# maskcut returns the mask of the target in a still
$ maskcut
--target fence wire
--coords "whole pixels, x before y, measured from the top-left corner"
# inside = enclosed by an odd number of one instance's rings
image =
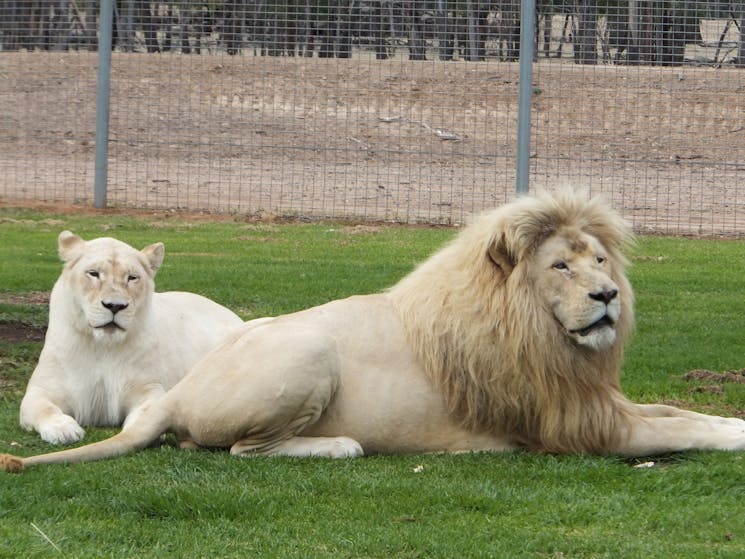
[[[520,0],[359,0],[293,1],[235,0],[210,2],[119,0],[114,4],[107,199],[110,206],[431,223],[462,223],[470,214],[496,205],[514,196],[517,135]],[[530,189],[572,183],[604,194],[641,231],[703,235],[745,235],[744,179],[745,1],[537,1],[532,93],[530,163]],[[54,203],[92,204],[93,195],[99,2],[92,0],[0,0],[0,198],[5,202],[39,200]]]

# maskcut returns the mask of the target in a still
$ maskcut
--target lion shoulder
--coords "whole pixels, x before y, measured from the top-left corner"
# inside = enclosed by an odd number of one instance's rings
[[[233,311],[204,296],[188,292],[173,291],[169,292],[153,293],[153,321],[156,326],[157,335],[164,338],[163,343],[173,344],[175,351],[186,351],[195,348],[201,353],[205,352],[243,322]]]

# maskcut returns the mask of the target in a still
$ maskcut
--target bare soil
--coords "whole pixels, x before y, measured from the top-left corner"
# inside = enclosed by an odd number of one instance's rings
[[[346,60],[241,56],[113,53],[108,204],[121,207],[458,224],[471,213],[502,203],[514,193],[518,64],[501,62],[377,61],[365,55]],[[740,187],[745,169],[745,70],[703,67],[655,68],[611,66],[586,67],[542,59],[534,67],[531,158],[532,188],[564,182],[580,183],[605,194],[639,231],[702,235],[745,235],[745,195]],[[92,203],[97,54],[93,53],[0,52],[0,201],[24,200],[64,204]]]
[[[21,322],[0,322],[0,341],[11,343],[30,342],[28,341],[39,342],[43,342],[47,328],[29,325]]]
[[[686,373],[685,378],[688,381],[701,381],[712,382],[721,384],[726,383],[736,383],[738,384],[745,383],[745,369],[718,372],[709,370],[695,369]]]

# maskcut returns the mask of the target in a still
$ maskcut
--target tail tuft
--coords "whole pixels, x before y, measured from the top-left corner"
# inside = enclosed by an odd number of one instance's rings
[[[0,471],[4,471],[12,473],[17,473],[21,472],[24,468],[23,461],[21,458],[8,454],[0,454]]]

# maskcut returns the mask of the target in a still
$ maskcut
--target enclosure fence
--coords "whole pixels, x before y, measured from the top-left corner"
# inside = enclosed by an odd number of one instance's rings
[[[283,216],[453,224],[514,197],[520,159],[531,191],[569,183],[606,196],[639,230],[675,234],[745,236],[745,157],[745,1],[574,0],[526,2],[536,25],[526,25],[520,0],[209,0],[115,0],[109,18],[97,0],[0,0],[0,202],[10,203],[36,201],[131,208],[224,212],[266,217]],[[518,142],[520,52],[532,73],[524,102],[529,110],[528,141]],[[98,84],[101,55],[111,60],[109,81]],[[105,199],[94,200],[96,178],[105,182]],[[107,107],[96,96],[108,86]],[[96,166],[96,151],[105,153],[104,166]],[[529,31],[521,48],[521,24]]]

